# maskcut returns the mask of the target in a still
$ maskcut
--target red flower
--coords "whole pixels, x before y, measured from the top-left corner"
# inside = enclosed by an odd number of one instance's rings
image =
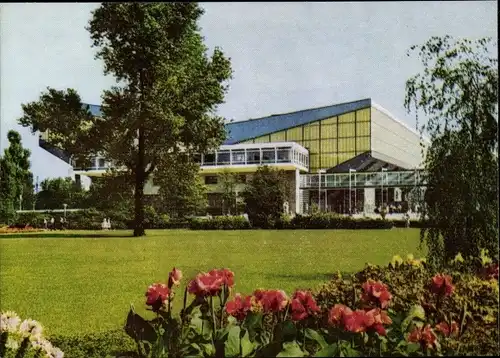
[[[253,296],[248,296],[244,297],[239,294],[236,294],[234,300],[227,302],[226,307],[226,312],[230,315],[236,318],[241,321],[246,317],[248,311],[250,311],[252,307],[252,302]]]
[[[221,278],[223,280],[223,284],[227,285],[230,288],[234,286],[234,273],[228,269],[225,269],[225,268],[220,270],[214,269],[209,272],[209,274],[214,275]]]
[[[170,288],[174,285],[179,285],[182,278],[182,271],[179,270],[174,267],[170,273],[169,274],[168,287]]]
[[[435,345],[437,338],[435,334],[431,329],[430,325],[427,325],[423,328],[416,328],[409,334],[408,339],[409,342],[417,343],[421,343],[422,348],[432,349]]]
[[[292,320],[297,321],[303,320],[309,316],[314,314],[320,312],[320,308],[317,306],[316,302],[309,291],[304,291],[298,290],[294,293],[291,305],[291,314]]]
[[[221,290],[223,285],[230,287],[234,286],[234,273],[227,269],[219,270],[215,269],[207,273],[201,273],[196,276],[194,280],[191,281],[188,286],[188,292],[194,294],[198,296],[215,296],[219,294]]]
[[[262,305],[264,313],[273,312],[277,312],[281,311],[285,308],[288,303],[288,298],[285,292],[281,290],[261,290],[259,289],[254,292],[255,299]]]
[[[372,326],[374,322],[373,317],[368,316],[364,310],[357,310],[348,314],[344,314],[344,328],[348,331],[355,333],[366,332],[367,328]]]
[[[337,304],[329,310],[328,323],[334,326],[339,326],[344,320],[344,316],[346,315],[350,315],[352,314],[352,310],[348,307],[342,304]]]
[[[147,298],[146,304],[152,307],[155,312],[159,310],[161,307],[169,298],[170,291],[167,285],[159,283],[155,283],[157,284],[150,285],[145,295]]]
[[[369,279],[362,286],[364,291],[362,295],[361,300],[366,303],[373,303],[377,304],[382,308],[386,308],[388,305],[390,299],[391,301],[392,295],[388,290],[388,286],[378,281],[377,282]]]
[[[487,280],[494,279],[498,280],[499,272],[499,265],[498,263],[496,264],[492,264],[486,267],[481,270],[481,276],[482,278]]]
[[[459,328],[457,322],[453,321],[451,324],[451,326],[447,323],[446,322],[442,322],[437,325],[436,324],[435,330],[441,332],[444,336],[449,337],[453,335],[458,335],[458,332]]]
[[[374,330],[381,335],[385,336],[386,334],[386,330],[384,326],[384,325],[388,325],[392,324],[392,320],[391,319],[388,315],[386,311],[383,311],[378,308],[366,312],[366,314],[369,318],[366,320],[371,323],[373,319],[373,323],[368,328]]]
[[[449,275],[445,275],[439,274],[432,278],[432,281],[430,289],[433,293],[446,296],[450,296],[454,290],[454,286],[452,284],[452,279]]]

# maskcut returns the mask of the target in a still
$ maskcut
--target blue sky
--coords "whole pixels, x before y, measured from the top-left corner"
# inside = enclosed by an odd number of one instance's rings
[[[487,36],[497,37],[497,1],[434,2],[284,3],[202,3],[206,11],[200,22],[208,47],[220,46],[232,60],[234,75],[226,101],[219,109],[219,113],[229,119],[241,120],[370,97],[411,126],[415,126],[414,116],[406,114],[403,104],[405,80],[422,69],[417,60],[406,56],[406,51],[411,45],[424,43],[429,37],[447,35],[472,38]],[[69,166],[38,147],[38,139],[27,130],[18,126],[15,121],[21,114],[21,103],[36,100],[46,87],[77,88],[84,102],[99,104],[102,91],[115,83],[114,78],[102,75],[102,62],[95,60],[88,32],[84,29],[97,3],[31,4],[11,4],[1,4],[0,55],[1,92],[0,149],[5,148],[7,130],[14,128],[22,133],[25,146],[32,150],[32,171],[41,178],[69,175]]]

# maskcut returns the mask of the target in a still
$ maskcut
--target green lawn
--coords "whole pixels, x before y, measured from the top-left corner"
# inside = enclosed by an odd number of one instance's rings
[[[282,288],[290,294],[295,288],[316,288],[338,271],[351,272],[362,268],[366,262],[377,264],[387,264],[394,254],[424,254],[418,250],[419,231],[415,229],[393,229],[389,230],[316,230],[282,231],[261,230],[243,231],[150,230],[145,238],[126,237],[130,232],[114,232],[108,237],[82,237],[85,232],[65,232],[19,235],[0,235],[0,309],[14,310],[23,317],[29,317],[41,321],[49,334],[84,333],[121,327],[131,302],[143,313],[145,291],[150,283],[166,280],[169,271],[174,265],[184,272],[184,283],[200,270],[227,267],[235,271],[236,292],[249,293],[258,288]],[[182,300],[182,291],[178,289],[177,304]]]

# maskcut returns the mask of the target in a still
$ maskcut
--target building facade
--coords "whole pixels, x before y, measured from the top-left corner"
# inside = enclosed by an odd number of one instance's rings
[[[389,205],[403,211],[412,210],[411,196],[419,192],[424,185],[420,171],[427,142],[415,131],[397,119],[385,109],[370,99],[363,100],[230,123],[226,125],[227,139],[217,151],[199,156],[200,180],[207,186],[209,206],[216,207],[220,205],[222,188],[220,183],[225,173],[234,173],[238,179],[235,189],[236,193],[241,192],[259,166],[265,165],[284,170],[291,189],[284,208],[292,214],[309,212],[312,206],[317,205],[320,210],[348,213],[362,212],[371,213]],[[75,175],[100,176],[113,164],[100,157],[96,157],[92,168],[74,168]],[[156,194],[158,189],[150,182],[146,187],[146,194]],[[92,114],[99,115],[98,106],[91,106]]]

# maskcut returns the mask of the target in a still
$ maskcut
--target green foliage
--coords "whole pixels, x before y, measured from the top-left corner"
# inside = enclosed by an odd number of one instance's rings
[[[154,184],[160,187],[159,207],[171,217],[176,218],[185,218],[191,215],[204,214],[207,206],[206,188],[199,178],[199,167],[189,156],[182,153],[178,153],[169,157],[169,161],[168,170],[158,170],[154,175]]]
[[[422,240],[429,248],[429,263],[442,266],[460,252],[465,255],[478,257],[480,247],[492,251],[498,248],[498,202],[490,199],[498,197],[498,157],[496,153],[498,146],[497,132],[498,128],[498,61],[495,54],[490,54],[491,47],[495,45],[490,39],[468,40],[452,40],[448,35],[442,38],[433,37],[421,46],[413,46],[411,50],[417,50],[425,71],[409,79],[406,84],[405,104],[409,112],[413,107],[417,113],[422,110],[430,120],[419,128],[430,136],[431,142],[425,161],[428,186],[425,196],[424,215],[428,217],[428,228],[422,230]]]
[[[225,170],[219,177],[219,186],[222,191],[222,213],[227,215],[236,214],[237,208],[237,197],[236,190],[237,180],[238,174]]]
[[[76,208],[81,208],[84,206],[86,198],[86,192],[74,182],[71,178],[67,177],[68,178],[55,178],[42,181],[41,186],[41,191],[36,196],[36,210],[63,209],[63,204],[67,204],[67,208],[71,209]]]
[[[330,213],[319,212],[308,216],[297,215],[290,220],[286,219],[285,220],[281,219],[277,221],[276,228],[289,229],[389,229],[393,227],[393,223],[390,221],[378,219],[364,218],[357,219],[347,216]]]
[[[251,227],[250,223],[242,216],[218,216],[208,219],[195,219],[191,220],[189,225],[190,229],[195,230],[235,230],[250,229]]]
[[[29,157],[31,152],[27,149],[24,149],[21,142],[21,136],[17,131],[10,130],[7,135],[9,146],[4,150],[4,154],[0,159],[0,222],[11,223],[15,218],[15,212],[19,207],[20,201],[26,186],[32,176],[29,170],[30,166]],[[29,189],[33,194],[33,186]]]
[[[50,337],[50,340],[64,352],[66,357],[77,358],[100,357],[115,357],[120,352],[124,353],[129,352],[135,354],[136,347],[135,342],[121,330],[107,331],[96,333],[81,335],[54,335]]]
[[[168,174],[170,157],[182,152],[189,154],[202,153],[215,149],[222,143],[225,135],[223,119],[214,114],[218,105],[222,103],[232,74],[230,62],[217,47],[209,58],[197,22],[203,12],[198,3],[104,3],[93,12],[88,28],[94,47],[98,48],[97,57],[103,60],[105,74],[113,74],[122,85],[103,92],[102,117],[94,118],[87,109],[83,109],[79,96],[72,90],[58,92],[50,88],[38,101],[23,106],[24,116],[18,121],[34,131],[40,128],[50,130],[49,141],[60,145],[74,154],[76,159],[86,160],[89,155],[99,153],[125,173],[134,182],[134,236],[144,236],[144,185],[155,170]]]
[[[284,175],[285,171],[272,169],[268,166],[261,166],[255,173],[251,181],[246,187],[245,191],[242,194],[246,207],[246,211],[253,226],[257,227],[266,228],[273,227],[275,223],[281,216],[283,212],[283,205],[286,200],[289,189],[289,185]]]
[[[435,272],[427,266],[424,260],[416,260],[409,254],[405,261],[396,256],[388,267],[368,265],[360,272],[343,277],[339,275],[319,289],[315,296],[318,304],[326,309],[334,304],[339,303],[352,307],[356,305],[357,298],[362,290],[362,284],[369,279],[382,282],[387,285],[392,297],[389,311],[394,322],[388,335],[390,349],[394,349],[397,355],[407,354],[411,347],[405,343],[407,335],[415,326],[415,321],[426,322],[434,325],[441,322],[457,322],[460,332],[458,337],[440,338],[440,349],[444,355],[490,355],[498,350],[498,280],[483,280],[473,273],[456,272],[459,262],[450,267],[446,273],[451,275],[454,287],[453,293],[448,297],[440,298],[428,290]],[[401,343],[405,348],[397,347]]]

